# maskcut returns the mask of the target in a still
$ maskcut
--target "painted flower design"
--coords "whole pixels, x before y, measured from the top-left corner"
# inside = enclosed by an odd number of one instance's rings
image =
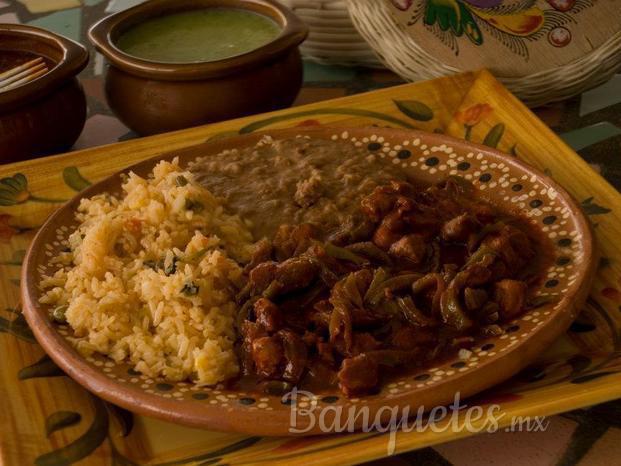
[[[492,113],[493,109],[489,104],[483,103],[481,104],[476,104],[469,107],[462,111],[458,111],[455,116],[457,120],[465,125],[470,126],[474,126],[482,121],[487,116]]]
[[[464,125],[465,129],[465,139],[469,141],[472,129],[475,126],[493,112],[493,108],[488,104],[484,103],[480,103],[471,106],[462,111],[458,111],[455,115],[456,120]]]
[[[36,196],[29,192],[28,187],[28,181],[25,175],[21,173],[17,173],[11,177],[0,179],[0,206],[11,206],[21,204],[29,201],[42,202],[57,203],[66,202],[63,200],[40,197]]]
[[[10,225],[10,221],[13,216],[6,214],[0,214],[0,242],[6,243],[10,241],[13,236],[19,233],[18,229]]]

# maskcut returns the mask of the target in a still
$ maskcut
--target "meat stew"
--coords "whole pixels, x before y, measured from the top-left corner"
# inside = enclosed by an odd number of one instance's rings
[[[267,387],[325,386],[337,385],[345,395],[351,397],[373,393],[381,386],[383,374],[413,370],[472,347],[481,338],[503,334],[503,325],[535,305],[530,292],[539,283],[542,271],[549,262],[543,240],[526,219],[504,212],[477,196],[472,185],[460,178],[450,177],[442,183],[423,189],[401,180],[392,181],[375,188],[340,227],[327,232],[312,224],[281,225],[271,240],[265,239],[258,243],[253,259],[246,267],[246,284],[238,296],[240,308],[237,320],[240,358],[245,376]]]

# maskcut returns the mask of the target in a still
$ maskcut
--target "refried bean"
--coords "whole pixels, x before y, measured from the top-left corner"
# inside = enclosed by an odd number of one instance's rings
[[[222,198],[226,208],[252,223],[250,227],[256,239],[264,237],[272,237],[279,225],[309,223],[321,226],[324,233],[334,231],[359,209],[361,199],[373,191],[375,187],[393,180],[405,180],[404,171],[399,167],[382,160],[383,151],[370,152],[365,144],[358,147],[346,141],[331,141],[301,137],[286,139],[274,139],[267,135],[254,146],[242,149],[226,150],[218,154],[199,158],[188,166],[203,185],[217,196]]]

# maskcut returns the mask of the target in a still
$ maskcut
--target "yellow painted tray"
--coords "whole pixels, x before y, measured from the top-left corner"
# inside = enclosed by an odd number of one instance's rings
[[[500,425],[504,428],[520,416],[544,416],[621,397],[621,336],[620,332],[621,276],[621,215],[614,209],[621,204],[621,196],[486,71],[397,87],[281,111],[143,139],[0,167],[0,388],[0,461],[4,464],[60,465],[83,459],[85,464],[152,465],[217,464],[350,464],[386,456],[388,434],[364,433],[308,438],[261,438],[196,430],[133,415],[100,401],[61,373],[37,345],[19,310],[19,273],[24,250],[46,216],[77,191],[122,168],[154,155],[203,142],[209,138],[270,128],[325,124],[345,126],[378,125],[437,131],[498,147],[547,172],[576,197],[592,220],[603,259],[586,310],[569,332],[542,356],[536,364],[512,380],[472,400],[468,404],[499,404],[502,414]],[[441,431],[399,433],[396,438],[396,453],[471,435],[468,429],[455,430],[447,426]]]

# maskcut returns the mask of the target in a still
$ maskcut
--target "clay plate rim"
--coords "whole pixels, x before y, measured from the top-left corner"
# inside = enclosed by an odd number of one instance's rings
[[[222,407],[198,401],[179,401],[147,393],[136,386],[125,385],[111,379],[77,352],[52,325],[45,310],[38,305],[37,298],[39,291],[35,282],[37,266],[47,260],[43,254],[45,237],[72,218],[80,199],[120,185],[119,174],[131,170],[141,173],[150,170],[157,161],[179,156],[184,166],[188,161],[207,152],[216,153],[226,148],[242,147],[255,143],[264,135],[282,138],[304,135],[326,139],[335,134],[346,132],[350,135],[362,138],[372,134],[382,136],[387,140],[412,140],[418,137],[427,144],[447,144],[459,151],[477,151],[522,173],[533,177],[556,190],[560,199],[569,209],[576,224],[577,238],[581,243],[584,259],[576,268],[577,280],[559,302],[563,304],[553,311],[549,319],[506,351],[495,355],[476,367],[431,387],[416,388],[388,397],[376,397],[363,405],[370,407],[371,420],[382,406],[410,406],[411,413],[415,413],[417,407],[423,405],[429,408],[450,403],[458,390],[463,399],[501,382],[515,374],[546,348],[553,340],[566,331],[586,300],[595,271],[593,236],[588,222],[575,201],[560,185],[539,171],[512,157],[487,147],[443,135],[410,130],[368,127],[348,128],[342,127],[334,128],[325,126],[320,128],[297,128],[268,131],[219,139],[169,153],[161,154],[122,170],[87,188],[52,214],[38,231],[25,256],[21,277],[21,291],[24,314],[36,338],[49,356],[74,380],[101,398],[137,413],[196,427],[255,435],[296,435],[289,431],[290,407],[286,405],[273,411],[249,410],[239,407]],[[316,426],[298,435],[311,435],[322,433]],[[384,409],[381,418],[387,422],[391,413]]]

